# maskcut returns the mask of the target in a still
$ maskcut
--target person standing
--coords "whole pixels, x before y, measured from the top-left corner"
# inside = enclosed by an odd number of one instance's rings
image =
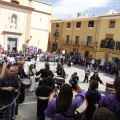
[[[35,87],[35,75],[37,71],[36,72],[35,66],[36,65],[32,64],[29,66],[28,74],[30,78],[31,82],[31,87],[30,85],[29,91],[33,92]]]
[[[83,83],[85,83],[87,81],[88,84],[88,77],[90,76],[91,70],[88,64],[86,71],[85,69],[85,77]]]
[[[52,76],[53,79],[54,75],[52,71],[50,70],[49,63],[45,63],[45,68],[40,69],[38,72],[36,72],[37,77],[39,74],[41,78],[39,84],[39,85],[42,84],[42,80],[43,78],[47,78],[48,76],[48,72],[51,72]]]
[[[101,84],[105,85],[104,84],[102,80],[101,80],[98,74],[98,71],[95,71],[93,75],[93,76],[90,77],[90,81],[93,80],[95,80]]]
[[[24,61],[20,61],[18,64],[18,75],[20,76],[20,80],[24,79],[22,78],[27,78],[27,74],[26,76],[24,69],[23,68],[24,63],[22,62]],[[25,89],[21,83],[20,92],[21,93],[19,97],[19,102],[22,103],[24,102],[25,98]]]
[[[99,102],[98,104],[98,108],[103,107],[105,107],[111,111],[118,117],[120,117],[120,77],[116,77],[114,81],[114,86],[113,84],[114,88],[113,87],[114,91],[112,94],[108,94],[108,95],[102,97]]]
[[[48,72],[47,83],[48,86],[51,87],[52,91],[55,87],[55,81],[52,77],[52,76],[51,72]]]
[[[8,104],[11,104],[15,99],[15,98],[14,94],[19,91],[19,83],[18,79],[14,76],[15,74],[16,69],[15,68],[14,66],[11,66],[8,70],[7,74],[5,75],[1,82],[0,86],[0,90],[2,94],[1,97],[2,98],[1,101],[2,105],[6,105],[4,106],[9,105],[6,110],[5,116],[5,120],[14,120],[15,111],[12,106],[13,105],[10,105]]]
[[[44,113],[45,113],[45,116],[49,117],[47,118],[52,118],[54,120],[74,120],[73,115],[74,117],[75,111],[76,109],[82,105],[84,101],[85,92],[83,89],[82,91],[78,84],[76,84],[77,90],[78,92],[74,99],[73,98],[73,94],[72,87],[68,84],[64,84],[61,88],[59,93],[57,97],[58,98],[53,98],[51,102],[49,104],[47,108]]]
[[[45,78],[43,78],[42,83],[42,85],[38,86],[37,90],[36,91],[36,96],[38,97],[37,104],[37,116],[39,120],[45,120],[45,117],[44,112],[47,107],[48,103],[48,98],[50,94],[52,91],[51,87],[47,86],[47,84],[48,80]]]
[[[98,91],[97,88],[98,90],[98,82],[95,80],[91,80],[89,84],[89,88],[87,92],[86,91],[86,95],[85,95],[88,102],[88,104],[85,114],[85,120],[92,120],[93,113],[95,112],[96,108],[95,107],[95,103],[96,105],[99,101],[101,97],[101,95]]]

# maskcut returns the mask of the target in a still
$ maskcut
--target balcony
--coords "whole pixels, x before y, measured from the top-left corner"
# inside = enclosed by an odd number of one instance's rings
[[[52,45],[53,50],[54,49],[58,49],[58,43],[54,42]]]
[[[112,39],[103,39],[105,40],[101,40],[100,47],[101,48],[110,49],[114,50],[115,46],[115,41]]]
[[[65,40],[62,42],[66,45],[70,45],[70,41],[69,40]]]
[[[80,46],[80,43],[73,43],[72,45],[76,46]]]
[[[58,37],[59,37],[59,32],[55,32],[53,35],[53,36]]]

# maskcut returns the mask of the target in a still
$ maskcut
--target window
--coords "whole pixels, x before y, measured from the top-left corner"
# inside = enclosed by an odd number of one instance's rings
[[[69,44],[70,40],[70,35],[66,35],[66,38],[65,43],[68,44]]]
[[[75,40],[74,43],[75,45],[79,45],[79,36],[75,36]]]
[[[56,27],[59,27],[59,25],[60,24],[56,23]]]
[[[71,28],[71,23],[67,23],[67,28]]]
[[[115,20],[111,20],[113,21],[110,21],[109,26],[109,28],[115,28]]]
[[[81,26],[81,22],[77,22],[76,24],[76,28],[80,28]]]
[[[89,27],[94,27],[94,21],[89,21],[88,26]]]
[[[90,46],[92,43],[92,36],[87,36],[87,46]]]

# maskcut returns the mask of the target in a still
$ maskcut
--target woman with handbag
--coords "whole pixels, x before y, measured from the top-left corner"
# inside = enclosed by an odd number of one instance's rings
[[[73,94],[72,87],[68,84],[64,84],[61,88],[57,98],[54,98],[50,103],[44,113],[45,113],[45,114],[48,118],[52,118],[52,120],[75,120],[74,117],[75,117],[75,113],[76,109],[82,105],[84,101],[85,92],[86,91],[82,90],[81,89],[78,85],[77,83],[76,85],[78,92],[76,96],[75,95],[75,99],[73,99]]]

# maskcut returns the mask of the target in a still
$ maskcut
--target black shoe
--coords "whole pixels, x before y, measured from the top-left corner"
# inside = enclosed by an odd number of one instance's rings
[[[84,81],[81,83],[85,83],[85,81]]]

